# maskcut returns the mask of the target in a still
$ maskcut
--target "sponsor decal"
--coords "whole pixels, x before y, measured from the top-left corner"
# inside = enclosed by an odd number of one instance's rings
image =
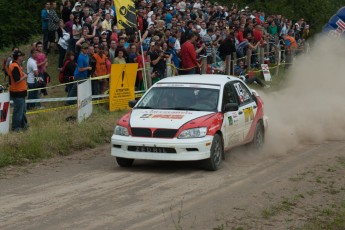
[[[254,112],[252,107],[247,107],[249,108],[243,109],[245,119],[245,123],[246,122],[252,121],[254,118]]]
[[[11,102],[7,102],[1,103],[0,101],[0,123],[3,122],[5,122],[7,119],[8,111],[10,103]]]
[[[336,38],[340,37],[341,34],[344,33],[345,29],[345,22],[343,20],[339,19],[338,20],[336,23],[336,24],[338,27],[334,30],[329,31],[329,35]]]
[[[234,123],[233,118],[234,117],[230,116],[228,117],[229,125],[230,126],[232,126]]]

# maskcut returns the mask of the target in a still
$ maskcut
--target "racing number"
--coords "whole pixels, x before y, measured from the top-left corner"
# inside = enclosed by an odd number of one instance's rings
[[[254,118],[254,112],[252,107],[247,107],[249,108],[243,109],[245,120],[245,122],[248,122],[250,120],[251,122]]]

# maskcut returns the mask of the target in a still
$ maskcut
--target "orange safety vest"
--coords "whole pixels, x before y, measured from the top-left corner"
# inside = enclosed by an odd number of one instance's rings
[[[20,82],[15,82],[13,77],[12,72],[16,66],[19,70],[21,79],[24,75],[24,74],[21,68],[18,63],[14,61],[10,64],[9,69],[10,85],[10,91],[13,92],[23,92],[27,90],[27,84],[26,80],[18,81]]]
[[[290,49],[294,48],[293,49],[299,48],[298,47],[297,42],[296,41],[293,37],[286,35],[285,39],[290,41],[291,45],[289,48]]]
[[[106,59],[106,55],[103,54],[102,57],[98,54],[95,54],[94,57],[96,61],[96,65],[95,72],[97,76],[102,76],[107,74]]]

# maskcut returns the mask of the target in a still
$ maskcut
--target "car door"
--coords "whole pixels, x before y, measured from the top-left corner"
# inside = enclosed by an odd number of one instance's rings
[[[252,126],[257,110],[257,105],[253,98],[253,97],[249,89],[242,82],[238,81],[232,83],[235,89],[239,102],[239,110],[238,112],[240,127],[242,131],[242,141],[244,141],[248,134],[251,126]]]
[[[244,115],[242,115],[243,117],[242,119],[239,114],[240,110],[236,111],[229,111],[224,113],[224,120],[223,124],[224,132],[224,147],[226,148],[230,148],[230,147],[242,142],[243,140],[243,132],[242,127],[244,124]],[[234,103],[239,105],[238,95],[232,83],[230,82],[224,86],[223,95],[222,108],[224,108],[226,103]]]

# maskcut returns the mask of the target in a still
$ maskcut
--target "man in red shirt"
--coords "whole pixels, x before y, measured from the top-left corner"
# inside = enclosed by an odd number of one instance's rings
[[[196,51],[194,45],[194,43],[197,38],[194,32],[190,32],[187,36],[187,40],[181,47],[180,56],[181,54],[182,63],[182,67],[184,70],[185,75],[191,74],[195,74],[196,72],[196,67],[200,68],[201,66],[202,65],[198,63],[196,56]]]

